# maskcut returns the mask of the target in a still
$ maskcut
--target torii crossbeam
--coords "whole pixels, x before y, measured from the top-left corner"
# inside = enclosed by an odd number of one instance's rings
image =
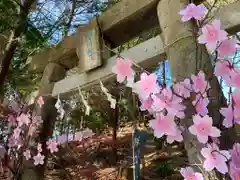
[[[98,19],[98,21],[95,19],[91,21],[88,25],[79,27],[76,33],[71,36],[65,37],[63,41],[59,43],[56,47],[51,48],[30,58],[30,64],[29,68],[38,72],[44,72],[43,75],[40,91],[41,94],[47,94],[52,96],[56,96],[60,94],[68,94],[77,91],[77,87],[85,88],[89,87],[100,79],[104,81],[110,79],[113,75],[111,69],[115,62],[116,56],[111,56],[111,50],[129,40],[141,32],[153,27],[159,26],[156,9],[158,1],[156,0],[128,0],[123,0],[102,14]],[[121,53],[122,56],[131,58],[135,63],[139,64],[144,68],[149,68],[157,65],[158,62],[166,59],[163,42],[160,35],[157,36],[142,43]],[[222,8],[216,12],[216,17],[221,20],[223,28],[230,33],[235,33],[240,26],[240,2],[238,1]],[[95,53],[94,58],[90,57],[88,50],[89,42],[89,34],[91,34],[91,40],[92,54]],[[89,65],[91,58],[97,62],[91,62],[94,65]],[[100,23],[101,29],[98,28]]]

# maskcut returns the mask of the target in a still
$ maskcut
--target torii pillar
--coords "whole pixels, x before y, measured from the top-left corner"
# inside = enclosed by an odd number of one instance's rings
[[[205,46],[198,44],[193,32],[196,32],[196,27],[193,21],[186,22],[184,23],[180,21],[181,17],[178,13],[180,10],[185,8],[189,2],[189,0],[161,0],[157,7],[158,17],[162,32],[162,38],[165,45],[165,51],[167,55],[169,61],[172,79],[177,82],[189,77],[193,74],[197,74],[198,70],[203,70],[206,74],[208,80],[212,74],[212,69],[211,60],[205,47]],[[187,152],[190,165],[191,164],[199,164],[203,163],[204,159],[201,154],[200,151],[203,145],[198,142],[195,135],[194,137],[187,129],[192,123],[193,107],[189,105],[191,102],[187,102],[186,118],[182,120],[181,124],[185,127],[187,132],[183,134],[184,138],[184,142],[185,148]],[[222,105],[224,101],[222,93],[218,82],[216,77],[212,77],[210,81],[211,90],[209,94],[211,103],[210,102],[209,109],[210,115],[214,120],[214,125],[217,125],[219,127],[220,114],[217,109]],[[215,172],[207,172],[201,167],[203,171],[204,176],[212,180],[218,179],[222,178]],[[195,168],[201,172],[197,166],[192,166]],[[225,132],[221,134],[224,136]],[[226,143],[224,145],[226,148]]]

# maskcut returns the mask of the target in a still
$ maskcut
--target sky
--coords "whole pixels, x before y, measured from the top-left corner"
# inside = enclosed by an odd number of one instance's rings
[[[68,9],[66,8],[68,5],[70,10],[71,4],[70,2],[66,0],[39,0],[38,10],[32,13],[30,17],[30,18],[36,27],[42,27],[43,25],[43,19],[44,21],[44,25],[49,24],[49,28],[51,25],[55,24],[61,16],[65,9]],[[95,13],[86,12],[85,8],[81,7],[78,7],[75,13],[78,14],[73,18],[72,23],[72,25],[77,26],[81,24],[85,24],[97,14]],[[62,40],[63,38],[61,29],[55,29],[55,31],[51,38],[49,42],[51,44],[55,44]],[[69,35],[73,33],[74,32],[76,28],[71,26],[70,30]],[[46,33],[50,30],[47,27],[46,29],[42,31],[42,33]],[[104,0],[97,0],[95,1],[100,1],[99,6],[100,6],[102,1]],[[62,2],[60,3],[55,3],[57,2]],[[38,28],[41,29],[43,28]]]

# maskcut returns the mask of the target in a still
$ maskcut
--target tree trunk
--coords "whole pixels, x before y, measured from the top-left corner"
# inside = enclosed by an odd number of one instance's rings
[[[166,48],[165,49],[169,61],[171,73],[173,81],[177,82],[189,77],[193,74],[195,74],[201,69],[206,75],[207,80],[210,82],[211,89],[209,93],[209,98],[210,102],[209,106],[209,113],[211,117],[213,117],[214,124],[220,128],[222,128],[220,124],[222,123],[221,118],[219,111],[219,107],[227,103],[226,102],[217,79],[213,74],[211,60],[205,46],[199,45],[195,36],[196,28],[193,21],[184,23],[180,21],[181,17],[178,13],[181,9],[185,8],[189,1],[190,0],[161,0],[158,5],[157,9],[159,21],[161,27],[162,33],[162,38],[164,42]],[[185,149],[187,150],[188,158],[190,164],[200,164],[204,160],[201,155],[200,151],[203,145],[198,142],[195,136],[188,132],[183,134],[184,138]],[[231,134],[229,130],[223,132],[220,140],[221,142],[221,148],[225,149],[229,149],[232,145],[233,141]],[[192,123],[192,117],[193,111],[192,106],[187,105],[186,114],[186,119],[183,119],[181,123],[185,127],[189,127]],[[213,180],[223,178],[216,172],[207,172],[201,167],[203,171],[204,176],[209,179]],[[229,137],[225,138],[227,134]],[[200,169],[196,167],[197,171]],[[190,105],[190,102],[186,103]]]
[[[22,180],[40,180],[44,179],[44,172],[46,165],[48,157],[48,151],[46,147],[46,142],[52,135],[53,130],[55,121],[57,116],[57,111],[55,107],[56,100],[52,97],[44,97],[44,104],[43,106],[40,110],[38,105],[34,108],[36,109],[38,115],[41,115],[43,122],[40,132],[39,136],[36,141],[42,143],[42,147],[45,158],[45,162],[43,166],[35,167],[30,167],[33,165],[26,165],[22,178]],[[49,63],[45,68],[41,82],[41,86],[38,93],[43,94],[45,93],[48,94],[53,90],[48,88],[51,83],[63,79],[65,75],[66,71],[63,67],[55,63]]]
[[[77,6],[77,4],[76,0],[72,0],[72,5],[68,19],[68,21],[65,26],[64,29],[64,33],[63,34],[64,36],[68,36],[69,31],[71,27],[71,24],[75,15],[75,11]]]
[[[44,104],[42,108],[40,109],[38,109],[43,121],[42,127],[40,132],[39,137],[37,140],[37,142],[41,143],[43,152],[42,153],[45,157],[44,162],[45,163],[41,166],[34,167],[33,162],[28,162],[30,163],[25,164],[25,167],[23,173],[21,177],[21,180],[42,180],[44,179],[44,175],[45,167],[46,167],[49,154],[49,150],[47,148],[46,141],[52,136],[54,125],[57,115],[57,111],[55,107],[56,99],[55,99],[51,97],[45,97],[44,100]]]
[[[1,63],[0,80],[0,88],[3,88],[4,81],[7,75],[10,64],[16,49],[19,41],[17,39],[19,38],[26,27],[28,14],[31,7],[35,0],[25,0],[21,6],[20,8],[19,21],[17,26],[14,30],[13,33],[13,37],[10,38],[5,50]]]
[[[117,164],[118,159],[117,150],[117,135],[119,119],[119,107],[118,103],[119,99],[119,87],[117,83],[116,82],[116,86],[115,87],[111,89],[111,95],[113,95],[116,100],[116,105],[115,109],[110,109],[111,113],[111,117],[110,121],[112,125],[113,132],[112,134],[112,138],[113,142],[112,149],[114,160],[114,164]]]
[[[46,167],[49,154],[49,149],[48,151],[46,141],[47,143],[48,139],[52,137],[52,135],[56,118],[57,118],[57,111],[55,107],[56,101],[56,99],[52,97],[44,97],[44,105],[41,110],[41,114],[43,122],[43,125],[41,131],[39,135],[39,141],[42,145],[43,152],[42,152],[45,157],[44,165],[37,168],[37,170],[38,176],[42,177],[42,179],[44,178],[44,174],[45,168]]]
[[[118,114],[119,108],[118,110],[118,105],[116,105],[116,109],[115,107],[113,114],[114,112],[113,118],[114,116],[113,122],[114,120],[113,125],[113,135],[112,133],[113,146],[112,148],[114,160],[114,164],[117,164],[118,159],[117,150],[117,138],[118,122],[118,117],[119,119]]]

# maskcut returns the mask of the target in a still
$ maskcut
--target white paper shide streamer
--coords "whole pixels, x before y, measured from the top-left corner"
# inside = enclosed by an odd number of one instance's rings
[[[100,81],[101,91],[102,89],[103,93],[107,96],[107,99],[110,103],[111,108],[114,109],[116,108],[116,98],[115,100],[109,92],[108,89],[104,87],[103,83]]]
[[[63,119],[65,112],[63,108],[63,106],[59,97],[59,94],[58,97],[57,101],[55,105],[55,109],[56,107],[58,114],[59,112],[59,118],[62,119]]]
[[[89,103],[85,100],[81,90],[79,86],[78,88],[79,92],[79,94],[86,109],[85,110],[85,114],[88,115],[90,114],[91,108],[88,104]]]

